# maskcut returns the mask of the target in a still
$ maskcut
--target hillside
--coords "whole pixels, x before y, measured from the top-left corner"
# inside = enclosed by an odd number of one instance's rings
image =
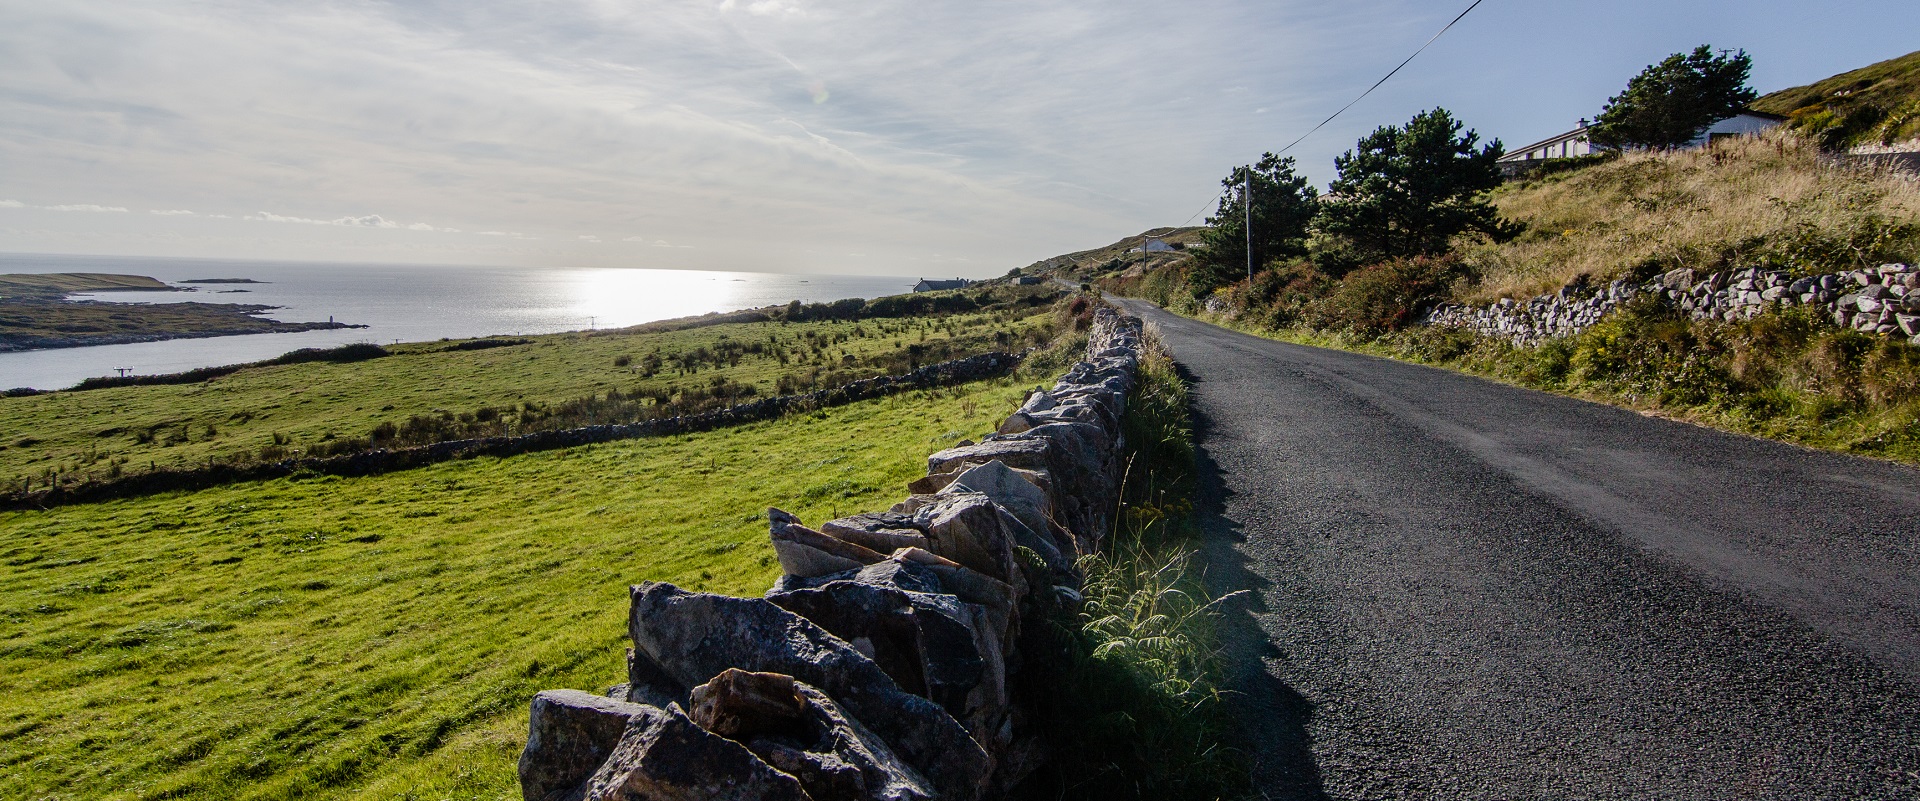
[[[1088,280],[1151,268],[1155,269],[1182,263],[1190,257],[1184,249],[1200,242],[1200,236],[1205,227],[1156,227],[1101,247],[1065,254],[1036,262],[1022,272],[1030,274],[1051,274],[1071,280]],[[1160,239],[1180,249],[1174,252],[1151,253],[1143,265],[1139,252],[1128,252],[1141,246],[1142,240],[1149,237]]]
[[[151,277],[124,274],[86,273],[45,273],[41,274],[0,274],[0,297],[58,297],[67,293],[124,290],[163,291],[173,288]]]
[[[1489,199],[1520,233],[1506,242],[1461,236],[1446,255],[1388,261],[1333,275],[1311,260],[1272,264],[1253,278],[1210,293],[1197,291],[1177,265],[1137,275],[1114,273],[1098,280],[1102,288],[1258,334],[1420,361],[1726,429],[1855,454],[1920,463],[1920,349],[1905,270],[1880,266],[1920,261],[1920,181],[1910,174],[1833,163],[1817,143],[1788,129],[1692,151],[1633,153],[1497,188]],[[1702,300],[1739,297],[1753,302],[1744,310],[1703,312]],[[1550,334],[1513,334],[1531,314],[1554,318]],[[1606,293],[1641,299],[1580,316]],[[1821,294],[1789,288],[1797,281],[1821,281]],[[1443,325],[1426,325],[1430,311],[1447,310]],[[1471,328],[1474,314],[1492,322]],[[1655,278],[1676,282],[1650,289]]]
[[[1582,275],[1605,282],[1630,274],[1646,276],[1682,267],[1706,271],[1755,267],[1805,274],[1867,267],[1920,255],[1920,188],[1911,178],[1867,169],[1839,168],[1823,163],[1817,146],[1790,133],[1723,142],[1710,150],[1635,153],[1581,170],[1507,184],[1494,191],[1492,199],[1502,216],[1524,225],[1524,232],[1511,242],[1462,244],[1461,256],[1480,275],[1479,283],[1460,286],[1456,299],[1474,303],[1551,293]]]
[[[1751,105],[1756,110],[1791,117],[1794,129],[1816,138],[1828,149],[1872,148],[1892,146],[1902,150],[1920,150],[1920,50],[1910,54],[1824,79],[1815,83],[1770,93]]]

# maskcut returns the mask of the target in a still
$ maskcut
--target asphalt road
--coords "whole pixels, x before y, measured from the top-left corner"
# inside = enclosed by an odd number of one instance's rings
[[[1263,340],[1173,316],[1142,302],[1124,304],[1153,324],[1195,383],[1209,580],[1219,589],[1255,588],[1257,600],[1227,619],[1237,701],[1261,789],[1269,798],[1920,799],[1920,470],[1728,434],[1420,366]]]

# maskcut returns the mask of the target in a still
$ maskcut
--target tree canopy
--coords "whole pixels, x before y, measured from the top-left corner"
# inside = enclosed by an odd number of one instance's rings
[[[1687,144],[1713,123],[1734,116],[1755,100],[1758,95],[1746,85],[1752,60],[1743,50],[1731,55],[1717,55],[1704,43],[1689,54],[1674,54],[1657,64],[1651,65],[1630,80],[1624,92],[1609,99],[1590,134],[1593,144],[1605,147],[1672,148]]]
[[[1295,175],[1295,159],[1267,153],[1252,167],[1237,167],[1221,183],[1226,190],[1202,237],[1207,247],[1201,252],[1190,282],[1201,293],[1246,277],[1248,259],[1248,203],[1251,196],[1252,263],[1258,268],[1273,260],[1305,255],[1308,224],[1317,210],[1318,191],[1302,176]]]
[[[1498,139],[1481,147],[1477,135],[1441,107],[1415,115],[1404,127],[1383,126],[1357,142],[1357,147],[1334,160],[1339,174],[1315,220],[1316,261],[1336,278],[1353,268],[1397,258],[1437,255],[1446,252],[1453,236],[1474,230],[1498,238],[1510,235],[1510,228],[1483,195],[1502,181],[1496,163],[1504,151]]]

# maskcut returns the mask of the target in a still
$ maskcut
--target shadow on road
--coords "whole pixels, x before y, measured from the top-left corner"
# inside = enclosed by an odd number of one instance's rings
[[[1312,703],[1267,671],[1266,660],[1282,657],[1254,615],[1269,612],[1263,597],[1270,583],[1248,567],[1246,554],[1238,547],[1247,538],[1241,524],[1225,515],[1226,500],[1232,493],[1207,448],[1208,417],[1198,408],[1192,408],[1198,492],[1196,511],[1202,535],[1200,546],[1209,592],[1216,597],[1238,590],[1249,590],[1243,601],[1223,607],[1220,632],[1226,655],[1225,687],[1236,696],[1229,702],[1244,742],[1236,744],[1253,757],[1253,776],[1256,797],[1281,801],[1321,801],[1327,798],[1306,728],[1314,710]],[[1182,365],[1175,365],[1181,377],[1192,386],[1200,380]]]

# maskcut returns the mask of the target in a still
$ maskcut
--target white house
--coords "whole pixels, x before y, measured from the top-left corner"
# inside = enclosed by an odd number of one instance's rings
[[[1756,134],[1772,128],[1786,121],[1787,117],[1748,110],[1729,118],[1714,123],[1688,144],[1687,148],[1695,148],[1707,145],[1722,138]]]
[[[1515,175],[1532,162],[1589,155],[1602,149],[1591,144],[1588,134],[1593,126],[1584,117],[1573,130],[1513,150],[1500,158],[1498,162],[1504,174]],[[1780,116],[1747,110],[1711,125],[1685,147],[1690,148],[1702,147],[1725,137],[1755,134],[1778,125],[1787,119]]]
[[[1145,251],[1150,253],[1159,252],[1173,252],[1177,249],[1158,238],[1148,238],[1144,246]],[[1135,247],[1127,250],[1128,253],[1138,253],[1142,251],[1142,247]]]
[[[1582,118],[1575,129],[1508,152],[1498,160],[1500,164],[1522,163],[1553,158],[1566,158],[1588,155],[1594,152],[1588,134],[1592,126],[1587,119]]]

